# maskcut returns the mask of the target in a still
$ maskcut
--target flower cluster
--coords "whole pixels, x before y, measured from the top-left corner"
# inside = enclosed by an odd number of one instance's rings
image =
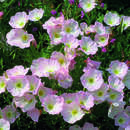
[[[117,13],[108,12],[104,17],[104,22],[110,26],[105,26],[101,23],[97,21],[92,25],[88,26],[85,22],[79,24],[76,20],[72,19],[65,19],[63,14],[56,18],[52,17],[42,25],[43,29],[46,29],[51,41],[50,43],[54,45],[60,44],[64,43],[64,54],[60,52],[55,51],[51,54],[50,58],[45,58],[41,57],[32,61],[31,67],[25,69],[22,65],[16,66],[10,69],[6,70],[0,78],[0,94],[8,91],[13,97],[13,101],[11,105],[9,105],[2,109],[0,109],[0,130],[10,130],[10,125],[20,116],[20,112],[16,109],[19,108],[29,116],[33,121],[38,122],[41,112],[36,106],[36,104],[38,101],[36,97],[38,97],[40,101],[44,111],[45,111],[52,115],[61,114],[66,122],[72,124],[81,119],[86,113],[90,113],[90,109],[96,104],[99,104],[106,101],[111,104],[108,112],[108,116],[113,119],[115,119],[115,125],[120,126],[121,129],[129,127],[129,107],[124,108],[126,102],[123,102],[124,94],[123,90],[125,86],[130,90],[130,72],[126,63],[116,60],[111,62],[108,69],[105,69],[111,74],[108,78],[108,82],[104,82],[103,75],[103,71],[100,70],[100,66],[101,62],[92,60],[88,57],[87,61],[87,65],[83,69],[84,74],[80,78],[81,83],[83,87],[83,90],[73,93],[64,93],[60,95],[57,91],[47,87],[44,82],[42,82],[41,78],[44,77],[51,79],[57,80],[58,86],[66,89],[72,86],[73,80],[70,74],[69,75],[70,70],[74,69],[74,65],[76,64],[75,57],[79,54],[77,53],[79,50],[88,55],[94,55],[98,51],[98,47],[103,48],[108,45],[108,43],[112,28],[111,27],[119,25],[121,21],[125,31],[130,25],[130,17],[126,16],[119,17]],[[30,42],[35,41],[34,36],[27,33],[24,28],[29,20],[32,21],[39,21],[43,17],[44,11],[43,9],[37,9],[37,8],[29,12],[28,16],[25,12],[18,12],[10,19],[9,23],[12,28],[10,32],[8,32],[6,36],[8,44],[22,48],[30,47]],[[86,12],[90,12],[97,5],[95,0],[79,0],[79,4],[82,9]],[[90,130],[88,129],[98,130],[98,128],[93,126],[93,124],[86,122],[82,128],[76,125],[70,127],[70,130]],[[32,73],[31,75],[28,73],[29,69]],[[81,36],[81,39],[78,37]]]

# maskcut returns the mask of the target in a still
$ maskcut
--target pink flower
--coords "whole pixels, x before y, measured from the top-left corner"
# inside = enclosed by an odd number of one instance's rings
[[[80,47],[82,48],[80,48],[84,53],[88,55],[92,54],[92,55],[96,54],[97,50],[98,52],[97,44],[89,37],[82,37],[80,44]]]
[[[87,70],[83,75],[82,75],[80,79],[83,86],[89,90],[87,91],[94,91],[99,89],[103,83],[104,81],[103,82],[102,72],[98,70],[90,68],[88,69]]]
[[[8,77],[9,78],[17,76],[24,75],[22,76],[26,75],[29,69],[30,68],[26,68],[25,70],[24,66],[20,65],[16,66],[15,66],[11,69],[6,70],[6,73]]]
[[[27,77],[23,76],[18,76],[16,77],[11,77],[9,81],[7,83],[7,89],[13,96],[17,96],[20,97],[24,95],[25,93],[29,91],[29,80],[28,82]]]
[[[8,121],[4,119],[0,119],[0,128],[3,130],[10,130],[10,125],[9,121]]]
[[[4,14],[3,11],[0,11],[0,17],[1,19]]]
[[[55,115],[53,114],[58,114],[62,111],[64,103],[64,98],[60,96],[54,95],[49,95],[45,97],[42,102],[42,106],[43,106],[45,111],[46,111],[50,114]]]
[[[19,111],[18,113],[16,109],[13,105],[9,105],[5,107],[2,111],[3,118],[7,120],[11,123],[14,123],[16,119],[20,116],[20,115]]]
[[[94,125],[90,123],[86,122],[83,127],[83,130],[100,130],[96,127],[94,127]]]
[[[61,111],[61,115],[62,115],[64,120],[69,123],[72,124],[79,120],[85,115],[84,111],[82,111],[82,110],[78,104],[74,102],[75,103],[68,104],[64,104],[63,110]]]
[[[33,121],[38,122],[40,114],[40,111],[36,108],[33,109],[28,111],[27,110],[27,115],[30,116]]]
[[[6,37],[7,39],[7,43],[11,45],[12,46],[14,46],[19,47],[23,49],[23,48],[27,48],[30,47],[30,42],[34,40],[34,38],[32,34],[29,34],[22,29],[12,29],[11,31],[7,33]]]
[[[13,28],[23,28],[27,22],[28,20],[28,14],[27,16],[26,12],[18,12],[13,16],[12,16],[9,22],[10,26]]]
[[[43,17],[44,11],[42,8],[38,9],[36,8],[31,11],[29,11],[29,16],[28,14],[29,20],[34,21],[38,21]]]
[[[16,107],[20,107],[24,113],[25,112],[26,112],[31,110],[35,108],[35,105],[37,101],[36,102],[35,96],[29,93],[26,93],[24,96],[20,97],[14,97],[13,102],[15,103]]]

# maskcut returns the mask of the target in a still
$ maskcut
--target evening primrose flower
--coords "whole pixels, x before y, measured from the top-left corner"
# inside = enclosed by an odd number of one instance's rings
[[[94,9],[97,4],[96,4],[95,0],[79,0],[79,4],[81,8],[84,8],[82,9],[86,12],[90,12],[93,8]]]
[[[110,88],[111,88],[119,92],[122,92],[125,86],[122,81],[123,80],[121,80],[117,77],[113,75],[112,75],[108,77],[108,80]]]
[[[86,92],[82,91],[79,91],[76,95],[76,100],[81,107],[82,108],[86,110],[90,110],[90,108],[94,106],[94,97],[90,94]]]
[[[63,40],[64,45],[68,47],[69,48],[77,48],[79,44],[79,40],[73,36],[71,35],[65,35],[62,40]]]
[[[50,114],[55,115],[53,114],[58,114],[62,111],[64,103],[64,98],[60,96],[54,95],[49,95],[45,97],[42,102],[42,106],[43,106],[45,111],[46,111]]]
[[[86,122],[83,127],[83,130],[100,130],[96,127],[94,127],[94,125],[90,123]]]
[[[8,78],[17,76],[24,75],[22,76],[26,75],[29,69],[30,68],[26,68],[25,70],[24,66],[20,65],[18,66],[14,66],[13,68],[6,70],[6,75],[7,73]]]
[[[28,92],[29,90],[29,82],[25,76],[18,76],[16,77],[11,77],[9,81],[7,83],[7,90],[13,95],[11,96],[16,96],[20,97],[24,95],[24,93]]]
[[[87,67],[84,67],[83,72],[86,72],[89,67],[92,68],[98,69],[100,66],[101,62],[97,61],[91,60],[89,56],[86,61],[87,65]]]
[[[121,19],[122,17],[123,21],[122,25],[124,28],[122,29],[126,30],[130,25],[130,16],[122,16]]]
[[[80,79],[83,86],[83,87],[89,89],[87,90],[91,92],[92,91],[98,90],[100,88],[104,81],[103,82],[102,72],[98,70],[90,68],[88,69],[87,69],[85,73],[82,75]]]
[[[71,35],[75,37],[77,37],[80,33],[80,29],[78,23],[78,22],[73,19],[69,19],[69,20],[64,21],[62,29],[62,34],[63,36],[67,35]]]
[[[53,17],[52,17],[42,25],[43,29],[47,29],[47,31],[52,29],[50,28],[56,28],[54,27],[58,26],[62,28],[62,24],[64,23],[64,16],[62,14],[61,16],[57,18]]]
[[[123,79],[125,75],[126,75],[128,70],[128,66],[123,62],[121,62],[117,60],[113,61],[112,60],[111,64],[110,64],[108,69],[107,70],[108,72],[118,77],[119,78]]]
[[[57,27],[52,27],[51,29],[47,31],[51,40],[51,44],[57,45],[58,44],[62,43],[62,39],[63,37],[61,33],[62,29],[60,26],[55,26]]]
[[[40,58],[36,60],[33,60],[31,67],[31,72],[32,70],[33,75],[36,75],[40,77],[47,77],[54,76],[55,73],[60,69],[60,65],[58,61],[54,59],[50,59]]]
[[[9,121],[8,121],[4,119],[0,119],[0,130],[10,130],[10,125]]]
[[[61,52],[53,51],[53,53],[51,55],[51,59],[57,60],[59,63],[61,67],[68,68],[69,62],[67,58],[67,57],[64,56]]]
[[[90,93],[93,95],[94,99],[96,102],[96,103],[100,103],[104,101],[107,97],[108,96],[107,91],[109,88],[107,84],[103,83],[101,87],[97,90]]]
[[[112,27],[112,26],[116,26],[119,25],[121,20],[120,19],[120,18],[117,13],[116,13],[109,12],[105,14],[104,18],[104,22],[108,25]]]
[[[119,127],[125,128],[130,122],[130,117],[127,116],[129,115],[127,115],[123,112],[121,113],[120,113],[116,116],[115,121],[115,125],[117,126],[121,126]]]
[[[63,110],[61,111],[61,115],[62,115],[64,120],[69,123],[72,124],[79,120],[85,115],[84,111],[82,111],[82,110],[78,104],[74,102],[75,103],[68,104],[64,104]]]
[[[30,47],[30,41],[31,43],[34,39],[33,35],[31,34],[29,34],[22,29],[12,29],[11,31],[7,33],[6,38],[7,38],[7,42],[9,45],[19,47],[23,49],[23,48],[27,48]]]
[[[76,125],[74,125],[70,127],[69,130],[82,130],[80,126]]]
[[[130,89],[130,70],[128,70],[127,75],[124,77],[123,82],[128,89]]]
[[[41,84],[41,79],[37,77],[34,75],[28,75],[27,78],[29,82],[29,86],[30,86],[29,92],[32,92],[33,95],[36,95]]]
[[[33,109],[28,111],[27,110],[27,114],[30,118],[31,117],[32,120],[36,122],[38,122],[40,114],[40,111],[36,108]]]
[[[13,102],[15,103],[16,107],[20,107],[24,113],[25,112],[26,112],[31,110],[35,108],[35,105],[37,101],[36,102],[35,96],[29,93],[25,93],[27,94],[23,94],[25,95],[21,97],[14,97]]]
[[[4,77],[5,76],[0,76],[0,94],[4,92],[5,92],[6,86],[6,81]]]
[[[38,9],[36,8],[31,11],[29,11],[29,15],[28,16],[30,21],[38,21],[43,17],[44,11],[42,8]]]
[[[111,104],[109,109],[108,112],[108,117],[112,118],[113,120],[119,113],[123,112],[125,103],[122,103],[122,102],[117,106],[116,106],[112,104]]]
[[[97,45],[90,37],[82,37],[80,44],[81,49],[85,54],[90,55],[90,54],[94,55],[97,51],[98,50]]]
[[[38,95],[41,102],[42,102],[44,98],[48,95],[52,95],[58,93],[50,88],[45,87],[44,84],[45,83],[41,84],[39,89],[38,90],[38,94],[36,95]]]
[[[97,34],[101,35],[106,34],[106,29],[102,23],[96,21],[94,25],[94,29]]]
[[[72,103],[76,101],[76,97],[77,93],[64,93],[61,95],[64,99],[64,104],[68,104]]]
[[[5,107],[2,111],[3,118],[7,120],[11,123],[14,123],[16,119],[20,116],[20,115],[19,111],[18,113],[16,109],[13,105],[9,105]]]
[[[111,103],[116,103],[117,101],[117,103],[121,101],[123,101],[123,96],[124,98],[123,91],[122,93],[114,90],[112,89],[111,88],[108,92],[108,94],[107,101]]]
[[[67,75],[62,75],[62,78],[64,79],[60,80],[62,79],[58,79],[58,84],[59,82],[60,86],[66,89],[72,86],[73,79],[72,78],[69,74],[65,74]]]
[[[95,41],[98,45],[98,47],[103,47],[107,45],[108,43],[109,38],[109,34],[105,34],[101,35],[96,34],[95,37]]]
[[[28,20],[28,14],[27,16],[26,12],[18,12],[13,16],[11,17],[9,23],[12,28],[23,28],[27,22]]]

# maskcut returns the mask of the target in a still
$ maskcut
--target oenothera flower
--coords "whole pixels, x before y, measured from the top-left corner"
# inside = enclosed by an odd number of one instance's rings
[[[79,44],[79,40],[74,37],[75,36],[69,35],[65,35],[62,40],[63,40],[64,45],[68,47],[69,48],[77,48]]]
[[[26,76],[18,76],[14,77],[11,77],[9,81],[7,83],[7,90],[14,96],[16,96],[20,97],[24,95],[24,93],[28,92],[30,88],[29,87],[29,81],[28,81]]]
[[[86,110],[90,110],[90,108],[94,106],[94,97],[90,94],[86,92],[82,91],[79,91],[76,96],[76,100],[77,102],[80,106],[82,108]]]
[[[14,123],[16,119],[20,116],[20,115],[19,111],[18,113],[16,109],[13,105],[9,105],[5,107],[2,111],[3,118],[7,120],[11,123]]]
[[[125,108],[125,112],[130,118],[130,106],[128,106]]]
[[[45,83],[41,84],[39,89],[38,90],[38,95],[41,102],[42,102],[43,99],[48,95],[52,95],[57,93],[57,91],[55,91],[50,88],[45,87],[44,84]]]
[[[92,68],[98,69],[100,66],[101,62],[97,61],[91,60],[89,56],[86,61],[87,65],[87,67],[84,67],[83,72],[86,72],[89,67]]]
[[[9,22],[10,26],[13,28],[23,28],[27,22],[28,20],[28,14],[27,16],[26,12],[18,12],[13,16],[12,16]]]
[[[78,22],[73,19],[68,19],[70,20],[65,20],[63,24],[62,30],[62,34],[63,36],[67,35],[71,35],[75,37],[77,37],[80,33],[80,29],[78,23]]]
[[[61,26],[62,29],[62,25],[64,22],[64,16],[62,14],[61,16],[57,18],[53,17],[51,17],[48,21],[44,22],[46,23],[42,25],[43,27],[43,29],[51,30],[51,28],[54,28],[56,26]]]
[[[56,26],[52,27],[49,29],[47,31],[51,40],[51,44],[55,44],[56,45],[62,43],[62,39],[63,37],[61,33],[62,29],[61,26]]]
[[[4,119],[0,119],[0,130],[10,130],[10,125],[9,121],[8,121]]]
[[[123,24],[122,22],[123,28],[125,31],[130,25],[130,16],[123,16],[121,17],[123,20]]]
[[[61,67],[68,68],[69,63],[70,63],[68,59],[66,58],[68,57],[66,57],[60,52],[53,51],[52,56],[51,54],[51,59],[57,60],[59,63]]]
[[[58,83],[61,84],[59,85],[66,89],[72,86],[73,79],[72,78],[69,74],[66,74],[65,76],[64,74],[62,78],[65,78],[61,80],[62,79],[58,79]]]
[[[96,21],[93,27],[94,27],[95,32],[100,35],[106,34],[106,29],[102,23]]]
[[[115,125],[118,126],[123,127],[121,128],[126,128],[130,123],[130,117],[123,112],[121,113],[120,113],[116,116],[115,121]]]
[[[31,117],[32,120],[36,122],[38,122],[40,114],[40,111],[36,108],[33,109],[28,111],[27,110],[27,114],[30,118]]]
[[[97,90],[90,93],[94,96],[95,103],[98,104],[96,103],[100,103],[104,101],[105,101],[105,100],[107,97],[108,96],[107,91],[109,88],[107,84],[103,83],[101,87]]]
[[[29,15],[27,16],[29,16],[29,20],[34,21],[38,21],[43,17],[44,11],[42,8],[38,9],[36,8],[31,11],[29,11]]]
[[[82,9],[86,12],[90,12],[93,8],[94,9],[97,4],[96,4],[95,0],[79,0],[79,4],[81,8],[84,8]]]
[[[118,77],[119,78],[123,79],[125,75],[126,75],[128,70],[128,66],[123,62],[121,62],[117,60],[113,61],[112,60],[111,64],[110,64],[108,69],[107,70],[108,72]]]
[[[70,127],[69,130],[82,130],[80,126],[76,125],[74,125]]]
[[[120,104],[116,106],[112,104],[111,104],[109,109],[108,112],[108,117],[112,118],[113,119],[120,113],[124,111],[125,102],[124,104],[124,102],[120,102]]]
[[[33,75],[36,75],[40,77],[49,77],[54,76],[55,73],[60,69],[60,65],[58,61],[54,59],[50,59],[40,58],[36,60],[33,60],[31,67],[31,72],[32,70]]]
[[[87,69],[85,73],[82,75],[80,79],[83,86],[89,90],[87,91],[94,91],[99,89],[103,83],[104,81],[103,82],[102,72],[98,70],[90,68],[88,69]]]
[[[64,103],[64,98],[60,96],[54,95],[49,95],[45,97],[42,102],[42,106],[43,106],[45,111],[46,111],[50,114],[55,115],[53,114],[58,114],[62,111]]]
[[[107,45],[108,43],[109,38],[109,34],[105,34],[101,35],[97,34],[95,36],[95,41],[98,45],[98,47],[103,47]]]
[[[127,74],[124,78],[123,81],[125,85],[129,90],[130,88],[130,70],[128,70]]]
[[[90,123],[86,122],[83,127],[83,130],[100,130],[96,127],[94,127],[94,125]]]
[[[117,77],[113,75],[112,75],[110,76],[109,76],[108,80],[110,88],[111,88],[119,92],[122,92],[125,86],[122,81],[123,80],[121,80]]]
[[[15,103],[16,107],[20,107],[24,113],[25,112],[26,112],[31,110],[35,108],[35,105],[37,101],[36,102],[35,96],[29,93],[25,93],[27,94],[23,94],[25,95],[21,97],[14,97],[13,102]]]
[[[115,103],[118,102],[116,103],[123,101],[123,96],[124,98],[123,94],[124,95],[123,91],[122,93],[114,90],[112,89],[111,88],[108,92],[109,97],[108,95],[107,100],[107,101],[111,103]]]
[[[81,41],[80,42],[80,46],[82,51],[88,55],[92,54],[93,55],[97,52],[98,48],[97,49],[97,44],[89,37],[82,37]]]
[[[64,120],[69,123],[72,124],[81,119],[85,114],[78,104],[75,102],[74,102],[70,104],[64,104],[63,110],[61,111],[61,115],[62,115]]]
[[[6,86],[6,81],[4,76],[0,76],[0,93],[1,93],[5,92]]]
[[[29,86],[30,86],[29,92],[32,92],[33,95],[36,95],[41,84],[41,79],[37,77],[34,75],[28,75],[27,78],[29,82]]]
[[[7,33],[6,37],[7,39],[7,43],[11,45],[11,46],[15,46],[19,47],[23,49],[24,48],[28,48],[30,46],[30,42],[34,40],[34,38],[32,34],[29,34],[22,29],[12,29],[11,31]]]
[[[26,68],[25,70],[24,66],[20,65],[18,66],[16,66],[11,69],[6,70],[6,73],[8,78],[17,76],[24,75],[22,76],[26,75],[29,69],[30,68]]]
[[[64,99],[64,103],[66,104],[69,104],[75,102],[76,101],[76,97],[77,93],[64,93],[61,95]]]
[[[116,13],[109,12],[105,14],[104,18],[104,22],[108,25],[112,27],[112,26],[116,26],[119,25],[121,20],[120,19],[120,18],[117,13]]]

